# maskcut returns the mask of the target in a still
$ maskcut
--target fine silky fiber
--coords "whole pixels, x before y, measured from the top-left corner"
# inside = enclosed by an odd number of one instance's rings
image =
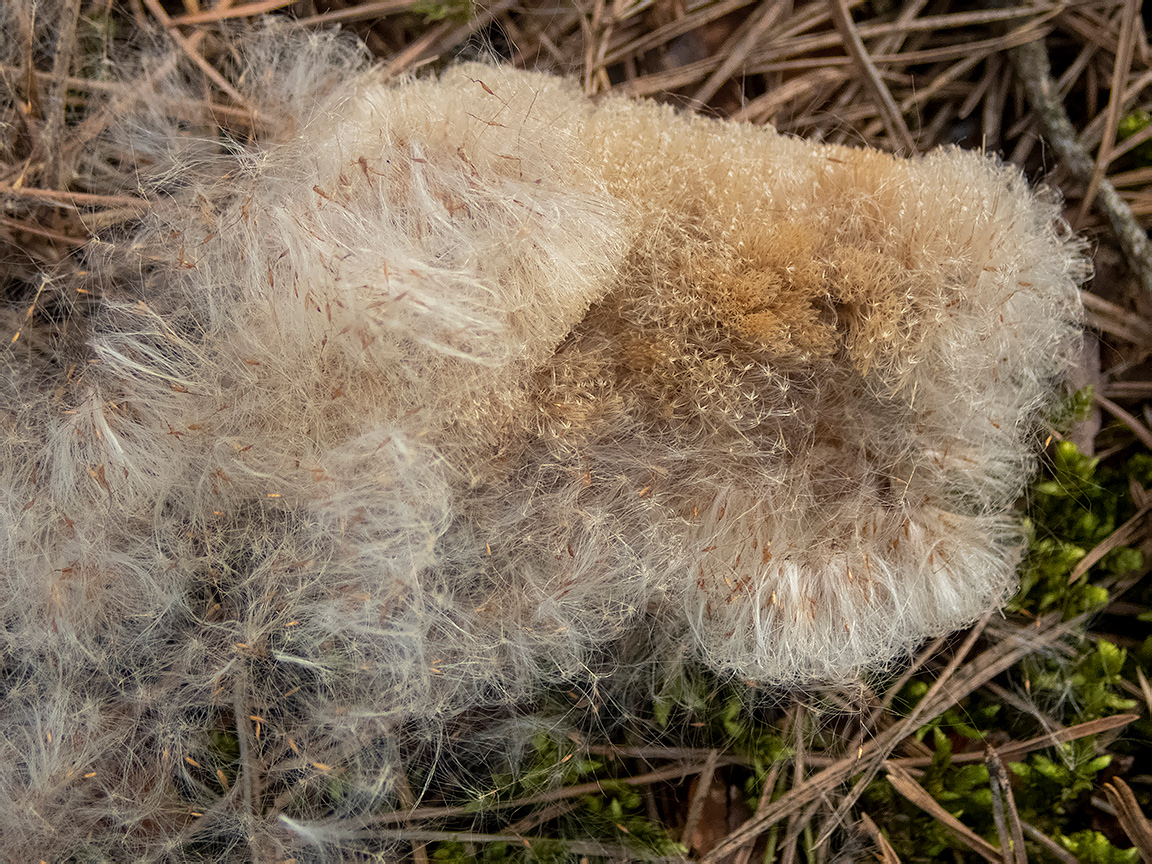
[[[279,50],[270,36],[249,59],[248,96],[283,118],[279,132],[250,147],[194,139],[165,117],[160,99],[126,125],[140,169],[152,206],[135,235],[102,237],[90,247],[82,334],[67,343],[40,338],[20,307],[3,313],[6,374],[0,387],[0,597],[7,682],[0,775],[3,851],[17,857],[63,857],[89,845],[155,856],[182,849],[222,790],[194,767],[212,729],[259,717],[285,758],[262,757],[269,789],[303,764],[337,765],[350,792],[332,811],[268,817],[269,807],[225,808],[253,850],[351,842],[332,826],[394,802],[392,732],[404,723],[434,728],[470,709],[529,698],[542,684],[627,681],[611,647],[643,632],[667,663],[698,662],[722,674],[783,686],[844,682],[903,658],[922,640],[963,626],[1007,599],[1025,540],[1017,507],[1077,349],[1085,263],[1050,194],[1031,192],[1018,170],[982,155],[949,149],[914,158],[810,142],[615,97],[592,103],[570,81],[508,69],[465,64],[428,79],[387,84],[330,47]]]

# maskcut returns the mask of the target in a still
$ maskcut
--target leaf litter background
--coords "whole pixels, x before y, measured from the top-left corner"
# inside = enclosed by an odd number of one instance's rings
[[[1145,231],[1152,216],[1152,54],[1139,2],[990,3],[751,0],[539,0],[416,0],[215,2],[142,0],[5,0],[0,103],[0,288],[7,306],[31,317],[43,273],[76,276],[83,246],[100,231],[130,224],[148,205],[140,198],[102,194],[101,178],[76,170],[80,153],[135,96],[112,72],[134,44],[163,45],[186,56],[201,72],[202,99],[165,107],[191,126],[244,137],[275,121],[247,105],[230,81],[229,47],[244,26],[273,15],[302,28],[347,28],[363,39],[390,77],[479,57],[573,76],[591,96],[610,92],[652,98],[715,116],[773,125],[787,133],[911,154],[949,143],[994,152],[1065,193],[1067,220],[1092,240],[1096,275],[1083,294],[1090,327],[1067,429],[1052,429],[1045,474],[1026,503],[1036,533],[1019,594],[1004,616],[988,616],[970,631],[928,644],[903,673],[846,692],[768,693],[688,671],[655,684],[651,700],[639,705],[598,705],[595,693],[546,693],[523,713],[565,717],[564,727],[541,724],[533,752],[518,766],[484,765],[464,779],[429,763],[394,812],[376,814],[369,828],[391,844],[380,856],[449,861],[694,859],[706,861],[1152,861],[1152,829],[1143,814],[1152,802],[1152,685],[1152,589],[1147,578],[1152,508],[1152,322],[1152,259]],[[217,784],[221,808],[240,806],[229,790],[242,774],[263,769],[242,741],[269,731],[253,716],[243,730],[224,721],[201,759],[204,784]],[[214,861],[210,814],[189,814],[187,857]],[[272,812],[309,788],[301,787],[260,805]],[[261,860],[241,843],[226,854]]]

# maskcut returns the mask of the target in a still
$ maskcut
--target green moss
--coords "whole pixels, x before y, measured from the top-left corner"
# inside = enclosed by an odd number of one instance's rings
[[[1081,864],[1132,864],[1140,860],[1139,851],[1135,848],[1116,848],[1100,831],[1084,830],[1069,836],[1059,835],[1057,838],[1061,845],[1074,855]]]
[[[421,0],[410,7],[411,14],[422,17],[425,25],[445,20],[460,23],[467,22],[474,12],[474,3],[470,0]]]
[[[1143,130],[1152,122],[1152,116],[1146,110],[1137,110],[1122,118],[1118,126],[1118,139],[1122,141]],[[1141,168],[1152,163],[1152,141],[1147,141],[1135,147],[1132,152],[1135,158],[1142,163]]]

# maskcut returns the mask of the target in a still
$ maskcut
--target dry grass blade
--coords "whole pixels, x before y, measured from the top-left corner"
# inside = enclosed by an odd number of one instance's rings
[[[587,754],[608,756],[613,759],[622,758],[681,760],[707,760],[712,752],[712,748],[673,747],[655,746],[629,746],[610,744],[592,744],[583,749]]]
[[[995,776],[990,773],[990,785],[993,819],[1000,847],[1002,864],[1013,864],[1011,839],[1008,834],[1008,828],[1005,816],[1005,805],[1000,792],[1000,785]]]
[[[1121,728],[1140,718],[1136,714],[1120,714],[1085,722],[1057,731],[1020,742],[1010,742],[1001,746],[998,750],[1000,758],[1013,761],[1030,752]],[[931,765],[931,757],[908,757],[888,760],[893,764],[906,768],[922,768]],[[954,755],[951,761],[953,765],[983,761],[986,757],[981,751]]]
[[[1147,708],[1149,713],[1152,717],[1152,688],[1143,670],[1137,666],[1137,673],[1139,686]]]
[[[500,15],[515,5],[514,0],[500,0],[489,8],[483,9],[465,23],[458,25],[451,21],[442,21],[390,60],[384,70],[384,76],[386,80],[435,60],[439,55],[464,41],[474,33],[484,28]]]
[[[768,44],[758,48],[749,55],[746,71],[763,72],[764,58],[790,57],[802,54],[819,47],[830,48],[839,43],[835,35],[811,37],[798,36],[828,21],[828,10],[824,4],[808,5],[779,25]],[[615,86],[612,92],[632,96],[649,95],[689,85],[712,73],[723,61],[723,56],[713,55],[704,59],[640,77]],[[795,68],[824,68],[838,58],[824,58],[820,60],[802,61]],[[612,61],[612,53],[605,57],[605,64]],[[840,58],[845,66],[851,62],[849,58]],[[851,6],[859,5],[860,0],[852,0]]]
[[[855,774],[865,773],[851,792],[844,797],[825,833],[830,833],[842,820],[887,756],[905,738],[972,692],[1028,655],[1061,639],[1084,625],[1085,614],[1062,622],[1058,613],[1036,620],[1035,625],[1021,627],[997,641],[961,669],[957,660],[953,661],[910,715],[862,746],[858,752],[845,757],[816,774],[783,796],[735,831],[704,858],[703,862],[719,862],[728,854],[771,826],[806,806],[818,797],[829,794]],[[970,647],[975,641],[971,633],[965,643]],[[948,688],[943,690],[943,680],[948,680]],[[973,631],[978,639],[981,626]],[[826,838],[821,836],[816,843],[822,843]],[[957,656],[962,659],[963,645]]]
[[[1081,147],[1087,150],[1099,143],[1104,133],[1107,116],[1105,111],[1098,114],[1078,135],[1078,141]],[[1125,87],[1121,104],[1130,104],[1133,100],[1137,99],[1144,89],[1152,85],[1152,69],[1143,73],[1133,81]]]
[[[224,127],[254,128],[255,123],[263,119],[259,116],[254,117],[249,110],[208,100],[166,99],[162,105],[181,120],[200,123],[206,116]],[[141,89],[128,86],[120,82],[98,80],[74,76],[66,78],[68,89],[82,92],[110,94],[121,99],[113,105],[115,111],[125,111],[129,105],[139,97]],[[73,136],[78,140],[86,141],[96,137],[107,127],[107,121],[103,116],[106,112],[102,111],[92,118],[86,119]],[[52,77],[47,73],[36,72],[32,76],[35,81],[49,81]],[[9,75],[17,72],[11,67],[0,64],[0,75]],[[168,70],[163,68],[152,78],[161,78]],[[189,41],[195,43],[200,34],[195,34]],[[7,192],[11,187],[9,183],[1,191]],[[76,193],[55,192],[60,195]]]
[[[1152,381],[1113,381],[1102,386],[1100,394],[1112,399],[1127,399],[1143,401],[1152,398]]]
[[[650,31],[636,36],[627,42],[611,48],[605,55],[602,61],[605,65],[621,62],[626,58],[660,46],[680,36],[702,27],[716,20],[751,4],[753,0],[721,0],[723,1],[702,7],[679,19]]]
[[[136,208],[141,212],[150,208],[150,204],[146,199],[119,195],[103,195],[27,187],[15,188],[9,185],[0,186],[0,196],[6,196],[22,198],[31,198],[65,207],[76,208],[87,206],[124,206]]]
[[[880,830],[872,819],[866,812],[861,812],[859,824],[868,835],[873,839],[878,847],[880,864],[901,864],[899,857],[884,834]]]
[[[1052,28],[1041,23],[1053,16],[1046,16],[1033,20],[1003,36],[952,45],[887,55],[876,55],[871,58],[876,64],[903,66],[912,63],[932,63],[955,60],[968,57],[974,51],[1004,51],[1023,43],[1028,43],[1044,37],[1050,33]]]
[[[880,53],[894,53],[899,51],[909,39],[918,39],[910,32],[897,32],[877,38],[875,43],[869,46],[871,50]],[[865,87],[859,80],[853,80],[846,86],[841,89],[833,104],[834,109],[842,110],[856,103]],[[927,0],[912,0],[905,3],[895,21],[899,25],[910,24],[916,20],[927,4]],[[901,113],[906,111],[902,104]]]
[[[418,0],[371,0],[371,2],[355,4],[343,9],[336,9],[298,19],[293,23],[297,26],[330,25],[332,24],[368,20],[407,10],[417,4]]]
[[[161,5],[158,0],[142,0],[149,10],[166,29],[170,36],[195,65],[218,87],[238,104],[255,116],[255,110],[222,74],[206,60],[192,41],[181,34]]]
[[[1147,864],[1152,864],[1152,825],[1144,815],[1130,787],[1120,777],[1116,777],[1104,785],[1104,790],[1109,801],[1115,810],[1117,818],[1125,832],[1139,851],[1142,859]]]
[[[760,816],[770,804],[776,792],[777,782],[786,760],[779,760],[772,765],[765,780],[764,787],[761,793],[754,816]],[[740,848],[734,858],[733,864],[747,864],[754,850],[754,845],[759,835],[755,835]]]
[[[905,98],[899,105],[901,112],[909,111],[917,105],[926,102],[953,82],[969,72],[979,64],[994,54],[997,49],[987,49],[975,53],[957,62],[933,79],[928,85]]]
[[[889,765],[887,779],[894,789],[909,801],[926,812],[947,828],[963,843],[986,860],[995,864],[1003,864],[1004,860],[1000,850],[990,844],[949,813],[905,771],[896,765]]]
[[[874,728],[902,689],[930,660],[936,656],[948,640],[948,636],[940,636],[923,647],[909,666],[889,687],[879,704],[875,708],[863,725],[867,728]]]
[[[889,738],[882,747],[878,745],[871,755],[869,766],[850,792],[843,797],[818,842],[823,844],[837,824],[846,817],[852,806],[881,769],[883,763],[901,740],[909,736],[923,723],[945,710],[962,697],[954,697],[949,693],[951,680],[965,660],[990,620],[991,613],[986,613],[972,629],[942,672],[910,714],[892,727],[886,733]],[[862,753],[864,748],[857,752]]]
[[[718,65],[714,57],[681,66],[669,71],[640,77],[624,82],[613,87],[612,93],[634,97],[650,96],[665,91],[669,91],[693,84],[712,71]]]
[[[768,91],[752,100],[731,117],[735,120],[750,122],[770,122],[779,109],[791,101],[800,99],[816,92],[825,85],[843,82],[849,77],[847,71],[839,69],[821,69],[785,82],[779,87]]]
[[[1087,291],[1081,291],[1081,298],[1087,314],[1087,323],[1095,329],[1140,346],[1152,346],[1152,325],[1136,312],[1131,312]]]
[[[893,146],[903,146],[909,154],[917,152],[916,144],[889,90],[882,80],[862,41],[861,37],[854,23],[846,0],[829,0],[829,6],[835,23],[846,49],[864,76],[877,101],[882,118]]]
[[[793,768],[793,788],[800,786],[806,777],[807,769],[807,748],[804,735],[808,711],[801,705],[797,705],[791,719],[795,743],[795,754]],[[801,832],[811,819],[821,802],[816,800],[804,810],[792,813],[789,817],[782,848],[781,864],[794,864],[797,842]]]
[[[602,784],[598,782],[589,782],[507,801],[486,802],[485,810],[506,809],[544,803],[550,803],[602,791]],[[427,807],[381,814],[367,821],[370,825],[383,825],[473,814],[477,808],[470,806],[455,807]],[[623,778],[619,781],[630,786],[643,786],[668,780],[676,780],[698,774],[706,768],[706,764],[699,764],[674,766],[640,775]],[[743,760],[729,757],[721,757],[716,760],[714,768],[742,764]]]
[[[1152,510],[1152,506],[1144,506],[1133,517],[1117,528],[1104,540],[1095,546],[1075,567],[1069,577],[1069,583],[1077,581],[1093,566],[1109,553],[1114,550],[1121,547],[1131,545],[1140,534],[1148,515]]]
[[[1136,417],[1105,397],[1098,395],[1094,395],[1094,400],[1105,410],[1124,423],[1146,447],[1152,448],[1152,430],[1139,421]]]
[[[510,834],[491,834],[413,829],[398,829],[389,831],[374,831],[371,838],[390,839],[420,842],[491,843],[510,843],[532,850],[534,842],[559,843],[571,854],[603,858],[613,861],[635,861],[635,850],[626,846],[604,844],[591,841],[569,840],[557,838],[527,837]],[[655,857],[644,859],[650,861],[682,861],[682,858],[663,858]],[[283,819],[285,823],[291,825],[291,820]],[[356,839],[356,835],[350,835],[349,839]]]
[[[404,772],[397,771],[397,795],[400,806],[405,809],[410,810],[415,807],[415,799]],[[415,864],[424,864],[428,861],[425,843],[413,839],[411,847],[411,854]],[[512,829],[508,833],[518,835],[519,831]]]
[[[51,241],[65,244],[71,246],[82,246],[90,241],[88,235],[80,236],[67,234],[21,220],[0,216],[0,225],[17,232],[25,232]]]
[[[174,17],[170,19],[171,24],[178,26],[218,22],[218,21],[239,18],[257,16],[291,5],[294,0],[263,0],[263,2],[250,3],[241,6],[229,7],[225,4],[207,11],[193,13]]]
[[[721,87],[744,62],[754,47],[761,39],[768,29],[774,25],[785,10],[785,4],[780,0],[766,0],[752,16],[744,33],[734,38],[735,44],[723,51],[725,58],[719,67],[693,95],[693,100],[702,104],[707,103]]]
[[[533,829],[553,819],[571,812],[581,805],[581,801],[561,801],[531,813],[520,820],[510,825],[507,829],[507,833],[518,835],[524,834]]]
[[[1115,59],[1103,137],[1076,222],[1082,225],[1088,211],[1091,207],[1101,180],[1110,162],[1122,106],[1122,96],[1131,65],[1135,40],[1135,21],[1141,6],[1141,0],[1125,0],[1122,16],[1122,22]]]

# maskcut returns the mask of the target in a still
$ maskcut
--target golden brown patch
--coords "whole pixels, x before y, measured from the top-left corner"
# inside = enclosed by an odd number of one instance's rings
[[[872,366],[892,356],[913,341],[915,299],[913,294],[914,278],[903,264],[892,256],[879,251],[856,247],[845,247],[837,250],[830,265],[830,271],[833,293],[843,319],[844,341],[853,366],[862,374],[867,374]]]
[[[829,302],[826,266],[820,259],[820,231],[810,222],[783,222],[751,227],[738,240],[734,260],[720,260],[700,265],[695,276],[702,293],[701,299],[712,306],[719,322],[757,345],[768,348],[781,357],[804,355],[824,356],[835,350],[835,332],[829,321]]]

